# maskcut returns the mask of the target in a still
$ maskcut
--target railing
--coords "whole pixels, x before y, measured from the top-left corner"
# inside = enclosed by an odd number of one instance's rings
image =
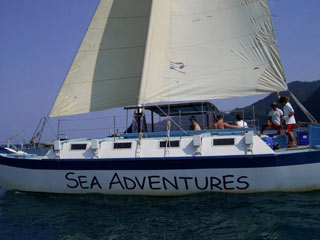
[[[126,115],[105,116],[92,118],[80,118],[82,117],[73,118],[73,117],[49,119],[46,122],[46,131],[51,129],[51,138],[49,139],[48,133],[44,134],[46,139],[45,141],[51,141],[55,139],[82,138],[103,138],[109,136],[117,136],[120,134],[125,133],[129,126],[131,125],[133,116],[133,111],[129,114],[127,110]],[[185,112],[181,113],[177,116],[168,116],[164,117],[158,116],[157,120],[154,123],[154,127],[151,126],[153,121],[149,122],[152,117],[150,112],[145,111],[149,133],[153,128],[155,132],[167,132],[167,121],[170,120],[171,122],[170,132],[178,132],[180,136],[186,135],[190,127],[189,118],[192,114],[192,112]],[[202,114],[196,115],[197,121],[202,129],[211,129],[215,115],[221,114],[226,117],[226,122],[232,124],[234,123],[233,119],[228,119],[229,113],[236,113],[240,112],[244,115],[244,110],[235,110],[231,111],[222,111],[214,113],[213,111],[205,112],[203,110]],[[249,127],[256,127],[257,125],[256,121],[245,116],[245,121],[248,123]],[[10,141],[25,132],[25,129],[9,139]],[[20,143],[22,142],[28,144],[29,140],[16,140],[15,143]],[[56,125],[57,129],[53,128],[52,125]],[[33,126],[29,126],[27,129],[33,128]]]
[[[124,116],[105,116],[105,117],[78,119],[58,119],[57,128],[57,135],[59,139],[78,138],[102,138],[108,136],[113,136],[121,133],[126,131],[126,127],[123,122]],[[81,135],[85,133],[85,136]]]
[[[125,133],[132,123],[129,119],[129,113],[125,116],[105,116],[96,118],[58,119],[57,128],[57,135],[59,139],[78,138],[103,138],[109,136],[115,137]],[[192,135],[194,132],[189,131],[190,124],[189,119],[193,112],[183,112],[183,116],[181,113],[177,116],[158,117],[158,121],[152,126],[150,122],[150,117],[146,112],[147,122],[148,133],[144,133],[144,137],[148,137],[151,129],[154,129],[154,132],[167,132],[167,121],[171,120],[170,132],[174,132],[180,136],[187,135]],[[227,111],[211,112],[196,116],[197,121],[203,131],[205,129],[213,134],[212,124],[216,115],[230,116],[230,113],[240,113],[244,114],[244,110],[235,110],[233,111]],[[245,118],[249,128],[256,129],[256,120]],[[232,121],[228,116],[226,122],[233,125],[236,120]]]

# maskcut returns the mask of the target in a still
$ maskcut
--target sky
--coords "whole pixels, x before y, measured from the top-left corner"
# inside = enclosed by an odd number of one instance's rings
[[[43,117],[48,115],[87,28],[98,4],[99,0],[0,0],[0,102],[1,106],[0,119],[0,144],[4,143],[7,139],[20,133],[14,140],[18,143],[29,140],[39,120]],[[320,0],[270,0],[269,2],[280,53],[288,82],[297,81],[311,81],[320,79],[320,69],[319,65],[320,53],[319,41],[320,37]],[[231,109],[245,106],[254,102],[258,98],[240,98],[229,101],[216,101],[217,106],[224,109]],[[115,115],[125,116],[125,113],[117,109],[95,113],[94,117],[98,118]],[[49,140],[54,138],[57,125],[57,119],[49,121],[51,126],[45,134],[45,138]],[[113,124],[113,118],[104,120],[102,125],[107,124]],[[100,128],[89,121],[87,125],[93,129]],[[72,127],[72,123],[66,122],[62,123]],[[89,118],[83,115],[76,118]]]

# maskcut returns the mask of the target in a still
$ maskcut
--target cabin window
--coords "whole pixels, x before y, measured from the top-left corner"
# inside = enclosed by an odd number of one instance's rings
[[[166,146],[169,147],[180,147],[180,141],[178,140],[174,140],[176,141],[160,141],[160,148],[165,148]]]
[[[71,150],[86,150],[87,146],[87,144],[71,144]]]
[[[130,142],[122,142],[120,143],[114,143],[114,149],[130,149],[132,145],[132,143]]]
[[[213,145],[216,146],[232,145],[236,144],[235,143],[235,139],[233,138],[224,138],[222,139],[213,139]]]

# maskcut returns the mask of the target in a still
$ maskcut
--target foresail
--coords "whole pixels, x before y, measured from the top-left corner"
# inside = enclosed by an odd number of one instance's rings
[[[148,44],[143,77],[139,97],[140,104],[165,101],[181,101],[213,99],[245,96],[278,91],[286,90],[287,86],[276,43],[268,5],[266,0],[163,0],[154,2],[157,8],[153,9],[149,30]]]
[[[87,32],[78,51],[57,98],[50,116],[63,116],[90,112],[137,103],[143,65],[151,6],[152,0],[101,0]]]

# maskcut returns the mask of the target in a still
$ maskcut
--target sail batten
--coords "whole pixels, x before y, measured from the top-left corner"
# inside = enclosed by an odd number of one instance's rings
[[[287,85],[276,42],[267,0],[113,0],[101,0],[98,8],[57,99],[51,115],[56,116],[69,115],[95,111],[127,105],[152,103],[156,102],[187,101],[237,97],[287,90]]]

